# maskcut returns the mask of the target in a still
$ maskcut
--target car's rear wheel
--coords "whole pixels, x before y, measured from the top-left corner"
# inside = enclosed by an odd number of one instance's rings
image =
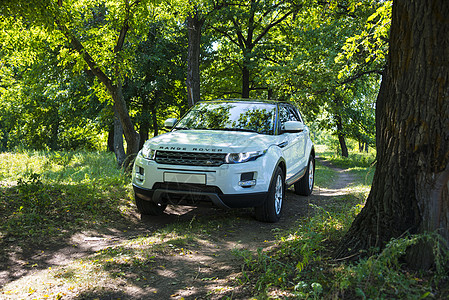
[[[304,196],[308,196],[312,193],[314,184],[315,168],[315,161],[313,156],[310,156],[307,169],[305,174],[304,175],[299,181],[294,184],[294,189],[296,194]]]
[[[281,214],[284,200],[285,196],[285,186],[284,175],[282,170],[279,166],[275,172],[270,185],[268,196],[266,200],[263,205],[255,208],[256,219],[260,221],[273,223],[279,221]]]
[[[144,215],[154,215],[152,216],[162,215],[167,205],[163,204],[155,203],[151,201],[147,201],[140,198],[136,195],[135,196],[136,205],[140,213]]]

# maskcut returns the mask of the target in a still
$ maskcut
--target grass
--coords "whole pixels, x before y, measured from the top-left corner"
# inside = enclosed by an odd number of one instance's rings
[[[273,247],[253,251],[243,248],[235,248],[232,252],[242,263],[241,273],[230,281],[227,287],[220,286],[209,292],[207,297],[213,297],[217,292],[239,286],[247,288],[256,299],[276,299],[369,298],[373,299],[394,298],[443,298],[449,296],[447,272],[442,266],[448,262],[447,253],[439,249],[440,268],[425,274],[406,269],[400,261],[406,247],[421,240],[437,240],[434,236],[408,236],[392,241],[384,251],[357,262],[350,263],[332,259],[332,252],[362,207],[367,196],[374,171],[372,166],[373,154],[351,154],[347,160],[336,157],[324,147],[318,147],[319,157],[350,173],[354,181],[345,194],[309,203],[314,213],[299,219],[293,228],[273,231],[276,240]],[[24,250],[39,245],[70,245],[72,236],[78,232],[108,229],[127,228],[134,208],[129,178],[116,168],[112,154],[83,152],[23,152],[0,154],[0,218],[0,254],[8,258],[10,249]],[[101,298],[103,291],[110,298],[126,298],[126,292],[109,295],[107,290],[130,286],[138,287],[157,298],[161,290],[151,284],[151,274],[168,271],[166,257],[194,257],[201,247],[218,247],[214,240],[234,230],[234,222],[239,219],[232,211],[218,215],[213,215],[182,221],[175,221],[154,231],[129,238],[127,242],[100,250],[63,266],[28,266],[24,269],[35,271],[5,285],[0,291],[0,296],[12,298],[62,299],[75,297],[79,299]],[[331,186],[339,172],[318,162],[316,168],[316,187],[325,189]],[[198,275],[202,282],[217,281],[217,274]],[[174,273],[166,278],[177,285],[182,277]]]
[[[115,166],[113,157],[109,154],[84,152],[53,153],[37,152],[24,152],[15,154],[7,153],[0,154],[0,178],[2,195],[0,216],[3,221],[0,226],[0,242],[6,240],[10,241],[26,239],[27,243],[40,243],[49,241],[48,237],[61,238],[81,229],[107,225],[112,220],[123,218],[131,203],[129,179],[119,170]]]
[[[299,219],[296,227],[290,231],[278,233],[276,248],[266,251],[258,250],[256,254],[245,251],[234,251],[244,262],[244,270],[239,283],[253,286],[257,299],[351,299],[355,298],[366,299],[416,299],[433,298],[444,299],[449,297],[447,268],[449,261],[449,254],[439,236],[430,234],[407,236],[391,241],[385,249],[357,262],[348,262],[333,259],[332,254],[339,241],[349,228],[356,215],[362,210],[364,200],[368,195],[374,172],[373,162],[376,153],[362,154],[352,152],[348,158],[337,157],[322,145],[318,150],[320,158],[335,167],[345,169],[355,180],[348,190],[348,194],[336,197],[329,203],[319,206],[312,204],[315,212],[310,218]],[[403,257],[407,247],[421,241],[427,241],[434,245],[434,253],[437,258],[436,269],[427,274],[405,268]],[[318,161],[316,168],[316,187],[321,188],[329,188],[337,175],[337,171],[326,166]]]

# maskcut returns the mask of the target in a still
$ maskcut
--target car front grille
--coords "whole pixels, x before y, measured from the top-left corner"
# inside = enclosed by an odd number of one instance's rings
[[[224,164],[225,160],[226,154],[222,153],[205,153],[185,152],[165,151],[159,150],[156,151],[155,162],[162,164],[181,165],[204,166],[219,166]]]

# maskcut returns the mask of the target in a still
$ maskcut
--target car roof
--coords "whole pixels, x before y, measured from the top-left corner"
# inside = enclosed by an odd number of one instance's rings
[[[220,103],[221,102],[226,103],[224,102],[230,103],[228,102],[235,103],[258,103],[277,104],[283,103],[286,104],[291,104],[291,103],[286,101],[272,100],[258,99],[238,98],[231,98],[227,99],[222,99],[204,100],[197,103],[212,103],[216,102]]]

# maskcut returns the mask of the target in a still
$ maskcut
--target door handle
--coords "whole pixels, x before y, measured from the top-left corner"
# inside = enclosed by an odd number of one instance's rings
[[[277,145],[280,147],[281,148],[282,148],[288,145],[289,142],[287,141],[285,141]]]

